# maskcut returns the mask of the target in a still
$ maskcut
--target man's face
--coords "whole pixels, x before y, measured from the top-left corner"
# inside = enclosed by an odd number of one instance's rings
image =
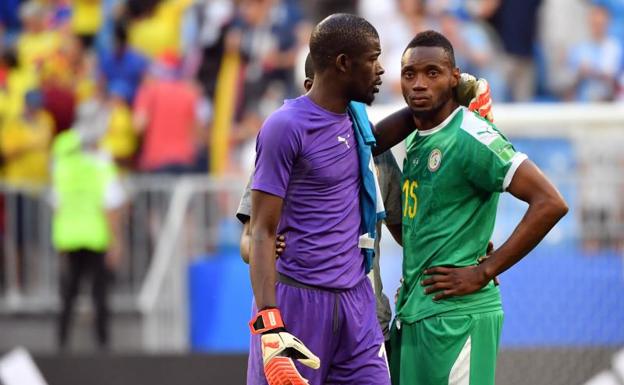
[[[453,90],[459,82],[459,70],[453,66],[447,52],[441,47],[416,47],[408,49],[404,54],[401,63],[401,86],[404,99],[414,114],[421,115],[435,112],[453,97]]]
[[[378,38],[368,38],[368,42],[365,45],[365,49],[360,52],[352,58],[352,63],[350,77],[350,86],[349,84],[350,99],[356,101],[365,103],[370,105],[375,98],[375,94],[379,92],[379,86],[382,84],[381,75],[385,72],[378,59],[381,52],[380,43]]]

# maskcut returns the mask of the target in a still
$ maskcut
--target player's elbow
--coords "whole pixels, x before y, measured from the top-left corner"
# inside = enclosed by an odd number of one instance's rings
[[[541,203],[542,213],[544,217],[550,218],[552,222],[556,223],[568,213],[569,208],[566,202],[561,195],[557,193],[550,196],[545,197]]]
[[[560,197],[555,205],[555,210],[557,214],[559,219],[563,218],[568,212],[569,208],[567,204],[564,199]]]

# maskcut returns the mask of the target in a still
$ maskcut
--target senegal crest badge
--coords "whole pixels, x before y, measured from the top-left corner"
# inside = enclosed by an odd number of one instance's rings
[[[442,156],[442,154],[440,150],[436,148],[436,149],[432,150],[429,156],[428,163],[428,169],[432,172],[434,172],[438,170],[441,164]]]

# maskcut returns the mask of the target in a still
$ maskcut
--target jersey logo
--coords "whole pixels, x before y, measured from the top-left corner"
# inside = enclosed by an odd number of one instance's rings
[[[263,341],[262,343],[263,345],[263,349],[266,348],[273,349],[277,349],[281,346],[280,345],[279,341],[271,342],[267,342]]]
[[[434,172],[438,170],[441,164],[442,156],[442,154],[440,150],[436,148],[436,149],[432,150],[429,156],[428,165],[428,169],[432,172]]]
[[[347,137],[339,136],[337,137],[338,141],[342,143],[346,143],[345,144],[349,150],[350,148],[350,146],[347,139],[350,138],[350,135],[345,136]]]

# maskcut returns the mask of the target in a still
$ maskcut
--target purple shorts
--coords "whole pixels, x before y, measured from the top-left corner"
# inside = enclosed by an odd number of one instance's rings
[[[295,362],[298,370],[310,385],[350,384],[369,385],[389,385],[390,381],[383,336],[376,315],[376,304],[374,295],[369,279],[365,278],[353,288],[338,292],[312,288],[303,288],[280,282],[276,286],[277,303],[288,331],[298,338],[315,354],[320,358],[321,366],[317,371]],[[252,335],[248,362],[247,385],[265,385],[267,382],[264,375],[259,335]],[[256,311],[254,303],[254,315]]]

